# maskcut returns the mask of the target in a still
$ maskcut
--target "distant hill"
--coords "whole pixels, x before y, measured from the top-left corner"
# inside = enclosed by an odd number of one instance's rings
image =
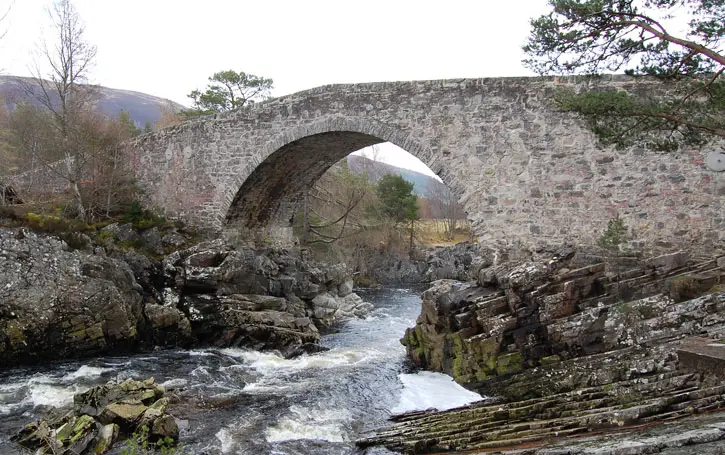
[[[138,128],[143,128],[147,121],[152,124],[160,118],[164,109],[181,110],[185,107],[170,100],[135,91],[116,89],[100,86],[96,86],[98,93],[98,108],[107,115],[115,117],[122,110],[127,110]],[[423,197],[430,197],[432,188],[445,187],[442,183],[430,176],[411,170],[376,161],[357,155],[348,155],[347,160],[351,171],[361,173],[367,170],[377,178],[388,173],[401,176],[414,185],[414,192]],[[38,85],[33,78],[13,76],[0,76],[0,102],[4,102],[8,110],[12,111],[19,102],[28,101],[37,105],[38,101],[28,94],[28,87],[32,90],[39,90]]]
[[[183,106],[169,100],[138,92],[126,90],[108,88],[101,86],[96,86],[98,90],[98,108],[107,115],[115,117],[122,110],[127,110],[138,127],[143,127],[147,121],[152,124],[160,118],[163,110],[168,109],[181,110]],[[34,90],[38,90],[36,81],[31,78],[12,76],[0,76],[0,95],[8,108],[11,112],[19,102],[26,101],[37,104],[26,88],[29,87]]]
[[[414,184],[414,192],[418,195],[424,197],[432,197],[431,192],[436,188],[445,187],[445,185],[433,177],[428,175],[407,169],[398,167],[385,163],[371,160],[363,156],[355,155],[348,155],[347,160],[349,169],[353,172],[360,173],[369,172],[373,177],[376,180],[386,174],[400,175],[406,180]]]

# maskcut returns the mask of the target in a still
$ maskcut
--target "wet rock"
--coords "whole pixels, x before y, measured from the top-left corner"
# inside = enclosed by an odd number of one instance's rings
[[[219,346],[243,346],[277,350],[319,340],[319,327],[327,327],[342,320],[366,314],[372,307],[352,291],[352,274],[344,264],[325,265],[306,262],[292,252],[278,249],[254,250],[248,248],[232,249],[219,240],[201,243],[191,248],[174,252],[160,261],[134,251],[122,251],[110,245],[94,253],[69,250],[66,244],[54,238],[17,230],[0,230],[0,367],[42,360],[130,351],[157,346],[189,346],[197,344]],[[130,224],[113,224],[104,229],[123,242],[152,241],[151,250],[160,246],[159,230],[149,229],[139,236]]]
[[[318,344],[312,343],[307,343],[299,346],[295,346],[288,349],[282,352],[283,357],[286,359],[293,359],[305,355],[314,354],[328,351],[330,348],[325,347]]]
[[[343,279],[343,280],[338,286],[338,291],[337,293],[339,297],[344,297],[352,293],[354,284],[352,279],[347,278],[349,279]]]
[[[26,425],[12,439],[24,448],[42,450],[38,453],[64,453],[81,455],[107,453],[117,439],[126,439],[134,434],[138,437],[148,437],[151,442],[161,439],[178,440],[179,432],[174,417],[165,412],[170,399],[163,396],[166,391],[151,378],[143,381],[127,380],[119,384],[110,382],[74,396],[74,410],[55,419],[43,419]]]
[[[144,313],[149,324],[150,335],[155,345],[163,346],[189,346],[193,344],[195,340],[191,328],[191,324],[184,314],[179,310],[173,307],[154,304],[145,304]]]
[[[363,315],[371,309],[371,305],[365,302],[352,292],[351,274],[344,264],[329,265],[308,263],[287,250],[270,249],[258,250],[244,248],[232,250],[219,241],[211,241],[169,255],[163,262],[168,282],[174,282],[173,289],[167,294],[179,297],[176,303],[190,321],[193,334],[203,344],[218,346],[239,346],[283,350],[290,346],[318,341],[320,327],[326,327],[344,319]]]
[[[155,419],[151,427],[150,436],[150,440],[153,442],[159,440],[164,440],[167,438],[174,440],[178,440],[179,434],[179,428],[176,421],[172,416],[165,414]]]
[[[451,374],[457,381],[485,396],[498,397],[497,404],[482,403],[455,410],[398,417],[392,428],[361,442],[363,446],[380,444],[405,453],[426,453],[444,451],[477,451],[524,444],[601,429],[644,424],[698,414],[725,406],[725,389],[710,365],[693,372],[693,361],[684,370],[678,361],[678,345],[684,336],[701,335],[720,340],[725,334],[725,293],[702,291],[707,286],[693,287],[701,296],[690,300],[674,299],[669,295],[673,282],[710,284],[725,277],[716,260],[687,261],[681,252],[644,261],[615,258],[610,262],[591,264],[593,257],[582,259],[566,251],[549,259],[491,266],[486,288],[475,282],[437,281],[424,293],[421,313],[414,328],[408,329],[402,341],[411,359],[425,368]],[[658,444],[649,444],[638,453],[648,453]],[[633,448],[623,444],[616,449],[628,453]],[[560,453],[601,453],[569,451],[565,445]]]

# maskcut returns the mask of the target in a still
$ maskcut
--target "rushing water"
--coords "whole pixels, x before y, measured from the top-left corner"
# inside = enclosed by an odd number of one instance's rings
[[[416,291],[401,288],[359,292],[376,307],[366,319],[346,321],[336,332],[322,337],[321,344],[331,349],[322,353],[286,360],[274,354],[237,349],[178,351],[164,351],[125,357],[108,357],[82,362],[59,363],[46,368],[18,369],[0,373],[0,454],[20,453],[8,440],[9,436],[25,423],[41,415],[49,407],[71,404],[73,394],[112,379],[155,377],[158,382],[181,395],[181,399],[175,413],[181,422],[181,439],[189,454],[344,454],[361,453],[353,444],[356,438],[372,429],[384,426],[389,414],[433,407],[445,409],[465,404],[481,397],[459,387],[447,376],[426,372],[412,373],[405,360],[404,349],[398,340],[407,328],[413,326],[420,311],[420,300]],[[390,453],[383,449],[369,449],[368,454]]]

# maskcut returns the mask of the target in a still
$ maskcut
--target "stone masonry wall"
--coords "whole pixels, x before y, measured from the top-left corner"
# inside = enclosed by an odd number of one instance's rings
[[[289,226],[292,207],[301,190],[316,180],[330,165],[359,147],[389,140],[419,158],[449,186],[464,207],[479,241],[503,246],[517,242],[534,245],[563,242],[593,243],[614,216],[623,216],[632,236],[647,245],[713,248],[725,244],[725,173],[710,172],[704,165],[704,154],[712,148],[684,150],[675,154],[659,154],[638,147],[621,151],[599,147],[594,136],[575,115],[555,111],[550,97],[558,87],[586,90],[595,85],[618,89],[656,91],[666,88],[658,81],[612,76],[592,82],[570,78],[519,78],[419,81],[326,86],[249,106],[234,112],[194,120],[135,140],[130,146],[139,183],[146,191],[149,202],[172,216],[181,217],[215,232],[227,227],[263,228],[270,232]]]

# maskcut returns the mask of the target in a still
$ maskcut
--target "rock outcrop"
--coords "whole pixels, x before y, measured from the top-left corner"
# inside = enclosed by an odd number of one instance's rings
[[[314,266],[282,250],[269,249],[261,252],[248,249],[231,250],[220,241],[212,241],[169,255],[163,263],[169,286],[164,290],[165,302],[182,309],[191,322],[193,332],[202,343],[220,346],[247,346],[263,349],[285,349],[292,346],[318,341],[320,329],[346,318],[361,316],[371,309],[371,305],[352,292],[352,279],[344,264],[328,266]]]
[[[165,395],[164,387],[156,384],[153,378],[142,381],[129,379],[119,384],[111,382],[75,395],[73,409],[66,412],[55,410],[52,416],[31,423],[23,427],[12,439],[23,447],[43,453],[77,455],[106,453],[117,440],[124,440],[132,437],[142,444],[146,442],[154,444],[161,440],[166,447],[178,440],[179,430],[175,418],[166,412],[170,401]]]
[[[319,330],[344,319],[363,315],[373,307],[352,292],[352,275],[344,265],[313,265],[283,250],[231,249],[220,241],[203,243],[189,249],[173,252],[161,261],[135,251],[119,249],[112,244],[75,250],[62,240],[23,229],[0,229],[0,367],[63,358],[127,352],[159,346],[241,346],[258,349],[277,349],[284,352],[319,340]],[[160,236],[134,232],[128,225],[113,227],[114,236],[128,238],[133,242],[145,237]]]
[[[0,229],[0,366],[77,356],[97,355],[102,353],[126,351],[134,348],[138,339],[138,326],[143,317],[141,289],[127,264],[101,254],[97,255],[71,250],[66,243],[54,237],[39,235],[24,229]]]
[[[678,369],[677,347],[684,336],[698,335],[718,339],[725,333],[725,295],[722,291],[725,273],[717,260],[693,261],[680,252],[642,262],[623,259],[601,264],[595,256],[582,257],[564,250],[550,260],[513,266],[505,264],[479,271],[477,282],[437,281],[423,296],[423,307],[415,328],[407,330],[403,341],[411,358],[424,368],[445,372],[481,394],[493,398],[470,407],[438,413],[416,413],[398,418],[393,428],[361,441],[361,445],[380,444],[412,454],[452,450],[466,451],[534,443],[552,438],[610,428],[650,423],[716,409],[725,405],[725,386],[705,374]]]
[[[449,279],[461,281],[467,281],[476,280],[480,270],[494,265],[498,260],[499,253],[475,243],[460,243],[450,247],[432,249],[426,258],[426,269],[422,276],[422,282],[431,282],[443,279]]]

